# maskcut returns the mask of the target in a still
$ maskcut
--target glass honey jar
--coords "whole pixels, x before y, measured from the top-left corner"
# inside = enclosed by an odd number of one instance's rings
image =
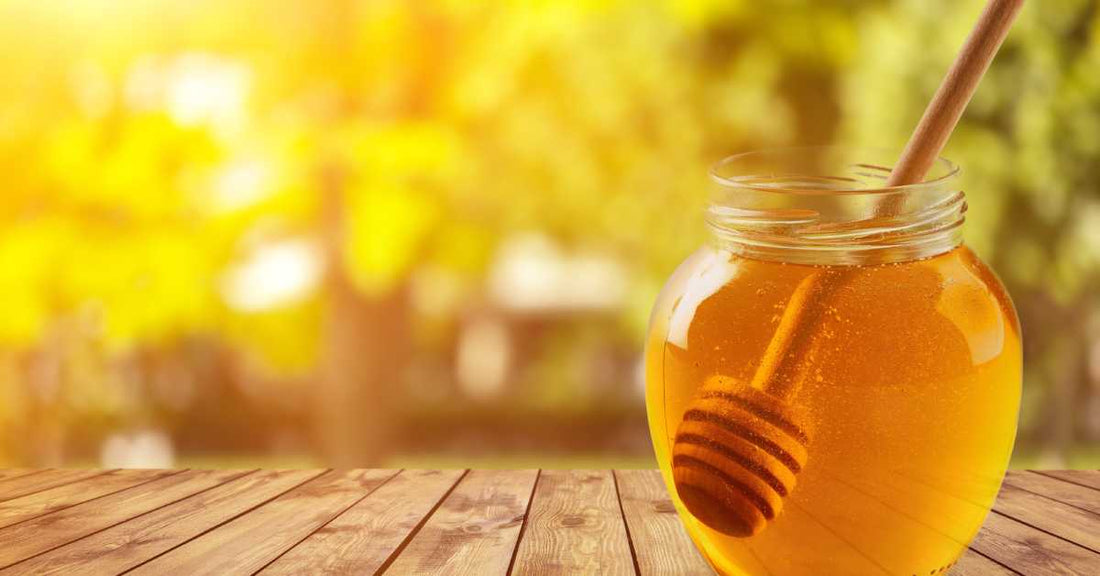
[[[1021,334],[1013,305],[998,278],[961,241],[966,204],[956,165],[940,159],[921,183],[887,188],[885,183],[896,153],[885,151],[823,147],[747,153],[728,158],[712,168],[713,197],[705,216],[711,240],[674,271],[654,306],[646,346],[646,398],[650,430],[665,482],[692,539],[720,574],[758,576],[901,574],[946,574],[977,533],[996,496],[1013,448],[1021,391]]]

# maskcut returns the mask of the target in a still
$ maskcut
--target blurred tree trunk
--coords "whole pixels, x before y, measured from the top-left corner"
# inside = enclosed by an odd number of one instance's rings
[[[1047,424],[1044,433],[1044,465],[1048,464],[1057,467],[1065,467],[1069,449],[1073,446],[1074,419],[1073,390],[1079,375],[1075,369],[1079,359],[1074,344],[1068,337],[1056,343],[1052,351],[1050,381],[1050,388],[1047,392]]]
[[[323,330],[323,345],[315,416],[322,452],[327,464],[336,467],[367,467],[379,465],[389,451],[393,438],[392,434],[394,401],[408,353],[408,309],[404,290],[398,289],[386,294],[369,297],[360,293],[352,283],[344,257],[344,203],[341,174],[331,169],[325,176],[325,192],[322,210],[322,235],[327,268],[327,299]]]

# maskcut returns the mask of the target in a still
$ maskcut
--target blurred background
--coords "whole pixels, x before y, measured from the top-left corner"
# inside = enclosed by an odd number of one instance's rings
[[[708,166],[725,154],[800,143],[901,147],[984,2],[980,0],[601,0],[468,2],[464,0],[141,0],[0,0],[0,466],[654,466],[644,415],[641,349],[649,308],[666,277],[707,236],[702,220]],[[1009,286],[1023,323],[1026,360],[1024,401],[1014,466],[1099,467],[1100,459],[1100,0],[1046,0],[1029,3],[944,154],[962,165],[971,208],[965,238]]]

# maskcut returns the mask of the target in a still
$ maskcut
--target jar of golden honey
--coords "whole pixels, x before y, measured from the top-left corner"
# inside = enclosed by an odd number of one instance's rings
[[[853,575],[927,575],[947,572],[977,533],[997,494],[1014,443],[1021,388],[1021,335],[1012,303],[996,276],[961,241],[966,204],[956,165],[940,159],[920,184],[891,187],[885,185],[894,152],[823,147],[747,153],[726,159],[711,169],[714,195],[706,215],[711,241],[677,268],[660,295],[651,316],[646,352],[646,398],[651,434],[664,479],[690,536],[719,574],[752,576]]]

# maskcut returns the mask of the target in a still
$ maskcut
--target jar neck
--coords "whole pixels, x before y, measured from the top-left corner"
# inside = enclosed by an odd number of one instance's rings
[[[716,187],[705,217],[717,247],[749,258],[813,265],[871,265],[923,259],[952,250],[960,244],[967,206],[964,193],[957,186],[958,168],[942,159],[924,183],[886,188],[889,166],[848,160],[861,151],[832,148],[811,148],[755,153],[732,157],[715,166],[710,175]],[[761,163],[764,170],[750,170]]]

